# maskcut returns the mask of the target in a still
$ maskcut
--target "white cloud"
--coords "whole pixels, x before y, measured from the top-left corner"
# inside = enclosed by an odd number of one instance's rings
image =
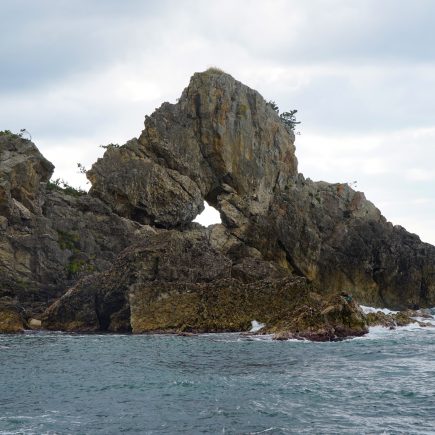
[[[406,178],[410,181],[430,181],[435,180],[435,174],[433,170],[428,170],[420,168],[411,168],[406,171]]]
[[[435,243],[435,230],[431,227],[435,213],[435,197],[432,183],[435,178],[435,172],[432,166],[435,159],[435,128],[399,130],[387,133],[365,135],[361,132],[357,137],[347,136],[324,139],[320,136],[306,136],[302,134],[298,139],[297,153],[300,164],[300,170],[307,176],[316,180],[339,181],[348,182],[357,180],[357,189],[365,192],[367,198],[380,208],[384,215],[395,224],[399,224],[418,234],[426,241]]]
[[[219,212],[214,208],[210,206],[205,202],[204,203],[204,209],[202,213],[197,216],[194,220],[194,222],[200,223],[202,225],[207,227],[207,226],[215,224],[221,223],[221,220]]]

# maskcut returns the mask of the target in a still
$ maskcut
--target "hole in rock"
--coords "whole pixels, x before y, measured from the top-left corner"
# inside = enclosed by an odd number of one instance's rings
[[[219,212],[213,207],[209,205],[205,200],[204,202],[204,209],[202,213],[197,216],[196,217],[193,222],[196,222],[206,227],[210,225],[216,224],[220,224],[222,223]]]

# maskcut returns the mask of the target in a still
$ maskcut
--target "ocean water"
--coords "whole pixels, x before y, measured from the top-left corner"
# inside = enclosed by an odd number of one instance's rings
[[[0,336],[0,434],[7,434],[239,434],[338,434],[435,434],[435,329],[412,326],[391,331],[375,327],[367,337],[334,343],[288,342],[274,342],[267,337],[252,339],[235,334],[209,334],[192,337],[112,335],[72,335],[56,333],[30,333],[22,335]]]

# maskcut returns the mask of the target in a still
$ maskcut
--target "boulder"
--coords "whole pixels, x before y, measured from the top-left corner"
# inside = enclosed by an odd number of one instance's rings
[[[92,183],[90,194],[99,198],[111,206],[114,212],[121,216],[146,224],[151,224],[162,228],[178,227],[190,223],[204,208],[204,202],[199,189],[195,182],[188,177],[178,172],[155,163],[139,153],[137,141],[133,139],[122,148],[109,147],[105,153],[104,157],[98,160],[87,174]]]
[[[31,318],[28,322],[29,327],[32,329],[37,329],[35,330],[41,329],[42,325],[42,324],[41,320],[37,319]]]
[[[393,312],[387,314],[381,311],[376,311],[368,313],[366,317],[369,326],[380,326],[387,327],[391,329],[395,329],[396,327],[400,327],[405,326],[416,323],[420,326],[425,327],[433,327],[432,323],[428,322],[421,321],[416,319],[418,317],[423,317],[433,319],[432,315],[422,316],[420,315],[423,314],[418,311],[410,310],[405,311]]]
[[[371,326],[382,326],[391,329],[395,329],[396,325],[396,323],[392,314],[386,314],[381,311],[377,311],[375,312],[371,312],[366,315],[368,325]]]
[[[25,322],[23,310],[19,305],[16,300],[10,298],[4,297],[0,299],[0,334],[9,333],[20,333],[24,332]]]

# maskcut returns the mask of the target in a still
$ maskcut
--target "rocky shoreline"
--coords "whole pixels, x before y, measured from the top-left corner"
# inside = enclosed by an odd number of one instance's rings
[[[257,321],[248,321],[249,316],[245,310],[245,317],[241,320],[238,316],[235,322],[228,324],[228,313],[223,317],[213,317],[213,324],[199,326],[192,323],[186,324],[190,319],[180,314],[181,321],[179,325],[159,325],[159,328],[147,327],[142,324],[135,331],[117,331],[126,334],[170,334],[186,337],[193,337],[205,333],[239,333],[245,337],[270,336],[272,340],[278,341],[295,340],[305,340],[321,342],[328,341],[338,341],[363,336],[368,333],[371,327],[381,327],[391,330],[411,325],[417,325],[422,328],[435,328],[435,318],[428,310],[410,310],[398,312],[387,312],[383,309],[370,308],[368,313],[354,302],[349,303],[345,296],[336,296],[328,301],[324,301],[319,294],[311,293],[309,297],[311,301],[316,301],[315,307],[295,301],[294,306],[298,308],[279,317],[279,322],[271,322],[272,326],[262,324],[253,331],[252,324]],[[62,323],[59,330],[52,328],[43,330],[41,320],[30,318],[14,300],[1,300],[0,305],[0,331],[4,334],[18,334],[33,331],[97,334],[101,334],[102,330],[87,330],[81,327],[66,329]],[[152,317],[159,316],[158,312],[152,311]],[[110,334],[116,331],[105,331]],[[220,309],[225,311],[225,306]],[[140,321],[145,318],[139,317]],[[280,303],[279,299],[275,301]]]
[[[165,103],[146,119],[142,134],[121,146],[111,144],[87,174],[92,186],[88,194],[50,181],[54,166],[44,158],[32,142],[9,132],[0,132],[0,332],[18,332],[28,327],[75,332],[167,332],[180,333],[248,331],[253,318],[266,325],[262,333],[273,333],[277,339],[300,338],[318,341],[336,340],[366,334],[370,325],[379,324],[390,327],[413,321],[409,310],[435,306],[435,248],[399,226],[389,224],[374,205],[346,184],[315,183],[298,172],[293,130],[260,94],[217,69],[195,74],[176,104]],[[203,210],[205,200],[221,214],[222,223],[205,228],[191,221]],[[366,305],[386,307],[404,312],[390,317],[362,311],[356,302]]]

